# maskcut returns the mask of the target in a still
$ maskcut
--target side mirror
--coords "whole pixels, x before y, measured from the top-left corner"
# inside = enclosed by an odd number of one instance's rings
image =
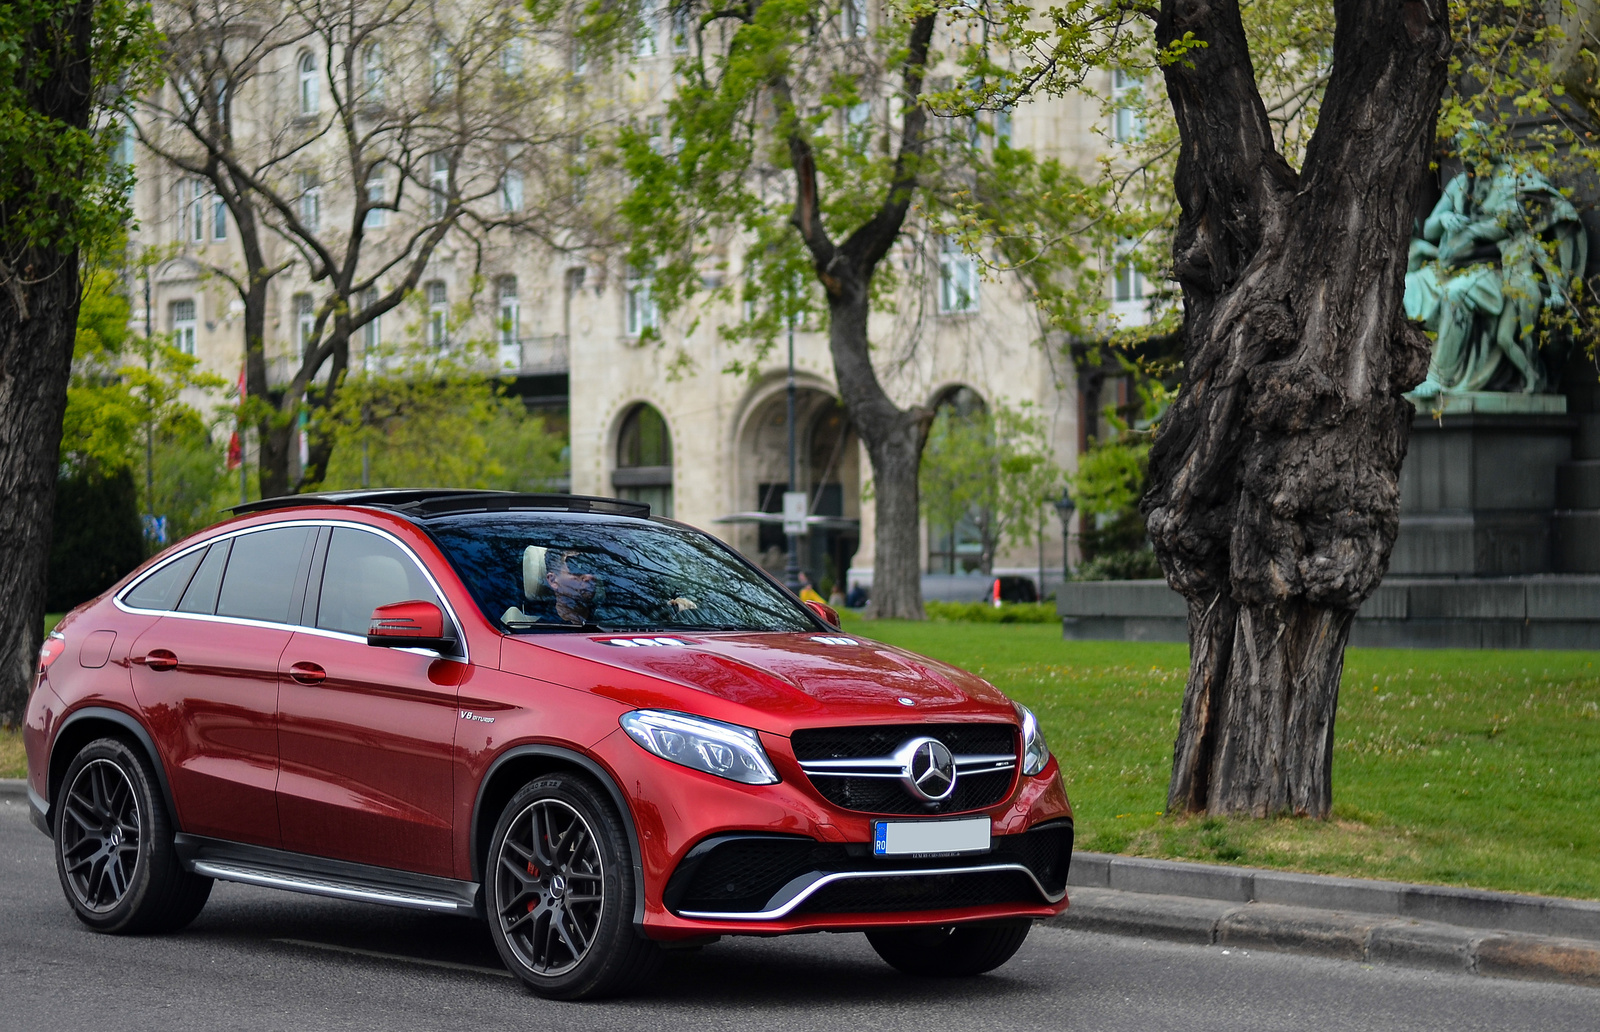
[[[838,614],[832,607],[820,602],[807,600],[803,603],[817,616],[830,626],[836,629],[840,628],[840,620]]]
[[[367,638],[369,646],[431,649],[442,652],[453,651],[455,644],[454,639],[446,637],[443,613],[437,605],[429,601],[411,600],[380,606],[373,610]]]

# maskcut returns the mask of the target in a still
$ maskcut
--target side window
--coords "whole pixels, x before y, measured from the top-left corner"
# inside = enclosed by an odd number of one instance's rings
[[[129,607],[152,610],[171,610],[177,603],[196,568],[200,563],[206,549],[197,549],[184,556],[163,566],[147,576],[123,598],[123,603]]]
[[[223,578],[216,611],[218,616],[231,616],[280,623],[290,623],[290,609],[303,551],[313,531],[306,527],[285,527],[242,535],[234,540]]]
[[[213,614],[216,609],[223,572],[226,565],[232,541],[226,540],[212,544],[177,606],[179,612],[202,614]]]
[[[396,545],[378,535],[339,526],[333,530],[323,575],[316,624],[318,628],[364,636],[369,627],[373,610],[378,606],[402,601],[421,600],[439,604],[439,600],[412,558]]]

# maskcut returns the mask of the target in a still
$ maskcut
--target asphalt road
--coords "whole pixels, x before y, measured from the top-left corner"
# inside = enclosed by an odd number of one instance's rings
[[[880,963],[861,935],[809,935],[765,940],[740,937],[672,957],[659,981],[642,996],[599,1004],[544,1002],[526,993],[500,966],[484,927],[473,921],[219,884],[202,916],[182,934],[148,938],[117,938],[92,934],[71,917],[54,873],[49,842],[28,823],[23,801],[0,802],[0,1030],[165,1029],[317,1030],[642,1029],[651,1032],[710,1032],[727,1029],[943,1032],[948,1029],[1051,1030],[1318,1030],[1585,1030],[1600,1025],[1600,989],[1477,978],[1224,948],[1182,946],[1038,927],[1015,959],[982,979],[944,982],[907,978]]]

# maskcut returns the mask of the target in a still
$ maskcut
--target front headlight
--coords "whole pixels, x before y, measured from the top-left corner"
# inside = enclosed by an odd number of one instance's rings
[[[643,748],[668,761],[745,784],[760,785],[777,783],[779,779],[764,752],[757,733],[751,729],[673,711],[639,710],[624,714],[620,719],[621,727]]]
[[[1037,775],[1044,769],[1050,758],[1050,753],[1035,715],[1027,708],[1021,704],[1013,703],[1022,725],[1023,747],[1023,762],[1022,773],[1027,776]]]

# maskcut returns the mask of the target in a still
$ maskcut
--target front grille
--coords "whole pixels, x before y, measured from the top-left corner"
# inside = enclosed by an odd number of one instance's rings
[[[884,725],[803,729],[793,733],[790,741],[798,761],[888,757],[909,739],[926,736],[940,740],[956,755],[1017,755],[1017,728],[1009,724],[952,724]],[[1006,797],[1014,780],[1014,769],[961,774],[950,797],[937,803],[928,803],[913,796],[893,777],[808,776],[809,781],[825,799],[845,809],[880,814],[947,814],[979,809],[994,805]]]
[[[1071,821],[1063,820],[1045,824],[1024,834],[995,837],[991,852],[957,857],[885,858],[871,856],[868,843],[829,844],[798,836],[732,835],[714,837],[693,848],[668,882],[663,899],[673,912],[759,913],[792,879],[809,873],[963,867],[1013,862],[1024,864],[1053,897],[1065,889],[1073,835]],[[941,909],[987,902],[1040,902],[1038,890],[1020,872],[851,880],[823,888],[801,910],[813,913]],[[1000,893],[1002,897],[978,899],[976,903],[950,901],[984,893]],[[875,901],[870,905],[858,905],[851,900]]]
[[[838,882],[822,888],[797,909],[798,913],[823,914],[923,911],[1008,903],[1035,904],[1040,903],[1039,892],[1023,873],[1002,871],[955,875],[931,875],[872,880],[853,880]]]

